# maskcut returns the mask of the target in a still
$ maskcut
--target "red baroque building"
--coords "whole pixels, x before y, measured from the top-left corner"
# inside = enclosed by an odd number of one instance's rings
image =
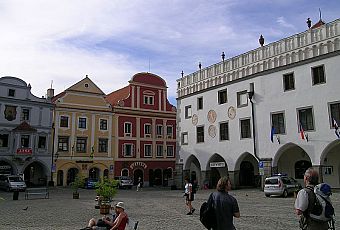
[[[173,173],[175,168],[176,154],[176,108],[167,101],[167,86],[165,80],[155,74],[147,73],[136,73],[129,82],[129,85],[107,95],[107,101],[111,103],[114,113],[114,120],[116,123],[115,144],[116,152],[114,172],[116,176],[129,176],[133,178],[136,185],[139,177],[143,180],[144,186],[163,185],[165,186],[172,185]]]

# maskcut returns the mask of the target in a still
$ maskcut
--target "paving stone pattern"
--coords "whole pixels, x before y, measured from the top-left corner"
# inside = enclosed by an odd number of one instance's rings
[[[84,228],[91,217],[101,218],[99,210],[94,208],[95,204],[95,190],[80,189],[80,200],[72,199],[72,190],[68,188],[52,188],[50,191],[50,199],[36,199],[24,200],[24,193],[20,193],[19,200],[12,200],[12,194],[0,190],[0,229],[9,230],[17,229],[38,230],[38,229],[45,230],[64,229],[70,230]],[[184,202],[183,191],[160,188],[145,188],[138,193],[135,189],[129,190],[119,190],[113,202],[123,201],[126,206],[126,210],[132,221],[139,221],[138,230],[205,230],[199,219],[199,208],[213,190],[199,190],[196,195],[193,204],[196,210],[193,216],[186,215],[187,211]],[[241,213],[241,219],[235,219],[235,225],[238,230],[246,230],[250,229],[255,230],[289,230],[298,229],[298,219],[293,211],[294,197],[283,198],[279,197],[266,198],[263,193],[257,189],[243,189],[230,192],[238,200]],[[332,200],[334,204],[336,213],[340,213],[340,193],[337,192],[332,194]],[[340,224],[336,221],[336,229],[340,229]]]

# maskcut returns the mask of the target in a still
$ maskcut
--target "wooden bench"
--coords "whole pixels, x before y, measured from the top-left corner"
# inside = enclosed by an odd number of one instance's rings
[[[48,187],[41,187],[37,188],[26,188],[25,195],[25,199],[29,199],[29,196],[34,195],[40,195],[36,198],[43,198],[48,199],[49,197],[49,192]]]

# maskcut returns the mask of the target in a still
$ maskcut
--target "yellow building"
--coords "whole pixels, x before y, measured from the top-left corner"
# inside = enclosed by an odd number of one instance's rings
[[[58,186],[65,186],[70,184],[78,173],[88,178],[98,179],[104,176],[111,178],[114,176],[114,162],[113,143],[114,125],[111,106],[105,99],[105,94],[86,75],[86,77],[51,99],[55,106],[54,113],[54,134],[53,143],[54,155],[52,171],[54,184]]]

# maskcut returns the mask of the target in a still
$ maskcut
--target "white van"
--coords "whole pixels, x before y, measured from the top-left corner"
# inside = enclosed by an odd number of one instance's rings
[[[26,189],[26,185],[22,177],[18,175],[0,175],[0,188],[5,190],[8,191],[25,191]]]

